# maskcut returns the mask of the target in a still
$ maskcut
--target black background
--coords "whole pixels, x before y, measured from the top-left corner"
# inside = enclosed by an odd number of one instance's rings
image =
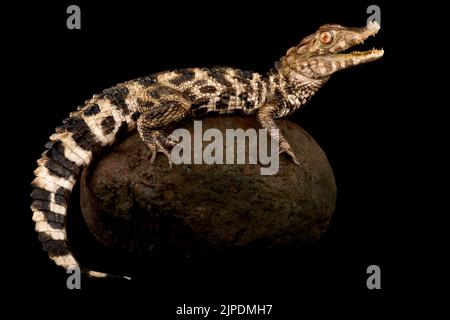
[[[75,255],[84,266],[126,274],[131,270],[137,274],[135,282],[83,279],[81,291],[68,291],[65,286],[66,274],[52,263],[41,250],[33,229],[28,196],[35,163],[54,129],[75,107],[94,94],[117,83],[167,69],[222,65],[265,73],[291,47],[325,23],[337,23],[347,26],[363,26],[368,16],[366,9],[373,2],[339,3],[277,1],[246,3],[242,1],[163,3],[125,1],[118,3],[76,1],[81,8],[82,30],[66,29],[66,9],[72,2],[63,1],[54,4],[35,4],[27,9],[27,29],[17,41],[22,47],[23,61],[27,66],[25,91],[20,98],[27,102],[23,126],[28,134],[28,147],[16,198],[20,208],[20,228],[27,224],[29,233],[14,267],[22,274],[15,288],[36,301],[50,301],[54,305],[96,301],[101,308],[110,309],[117,305],[134,306],[135,301],[146,308],[147,318],[160,312],[166,319],[175,317],[175,307],[184,303],[197,305],[242,304],[274,304],[274,316],[293,314],[298,316],[313,302],[320,304],[319,313],[332,301],[343,298],[342,308],[350,313],[355,302],[374,311],[392,302],[399,293],[404,291],[407,232],[400,223],[407,213],[403,210],[398,186],[401,166],[397,156],[402,147],[398,140],[399,125],[396,111],[392,107],[392,92],[397,80],[394,76],[390,32],[394,27],[394,17],[388,6],[380,1],[382,29],[367,47],[384,47],[385,55],[381,61],[336,73],[311,101],[292,118],[313,136],[326,153],[334,171],[338,191],[337,206],[330,227],[318,243],[301,245],[256,256],[233,254],[186,260],[167,258],[145,260],[103,248],[89,233],[79,212],[72,212],[69,222],[69,239]],[[382,290],[369,291],[366,286],[366,267],[372,264],[380,265],[382,273]],[[13,113],[20,114],[20,110],[12,108]],[[30,254],[22,254],[31,248]]]

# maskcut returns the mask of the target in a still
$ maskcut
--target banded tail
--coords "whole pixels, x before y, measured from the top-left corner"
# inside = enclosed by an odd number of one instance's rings
[[[66,232],[66,216],[70,195],[81,173],[104,148],[114,143],[122,134],[135,129],[135,123],[130,114],[129,105],[133,105],[133,101],[128,100],[129,90],[125,84],[121,84],[112,88],[104,90],[102,94],[96,95],[76,111],[71,113],[69,118],[65,119],[62,126],[56,128],[56,132],[50,136],[50,141],[45,145],[46,149],[38,161],[38,167],[34,172],[35,178],[31,184],[33,188],[31,193],[33,217],[38,238],[42,245],[43,249],[56,264],[67,269],[79,265],[69,248]],[[81,269],[86,275],[94,277],[109,277],[109,274],[89,270]]]

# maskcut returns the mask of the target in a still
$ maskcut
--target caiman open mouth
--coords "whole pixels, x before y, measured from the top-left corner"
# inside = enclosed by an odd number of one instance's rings
[[[367,56],[377,56],[381,57],[384,53],[384,49],[376,49],[374,48],[369,50],[361,51],[359,51],[365,49],[363,43],[360,43],[339,53],[338,53],[334,55],[341,56],[352,56],[356,57]]]
[[[372,38],[377,34],[380,28],[377,22],[370,22],[366,27],[361,29],[360,34],[360,39],[356,40],[357,42],[348,46],[348,47],[344,48],[333,55],[352,57],[365,57],[378,58],[384,55],[384,49],[376,49],[374,48],[370,50],[360,51],[366,49],[364,41],[373,42]]]

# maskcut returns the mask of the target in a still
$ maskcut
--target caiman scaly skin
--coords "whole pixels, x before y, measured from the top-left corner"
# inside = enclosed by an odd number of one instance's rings
[[[70,194],[83,168],[87,167],[102,149],[113,144],[130,131],[137,130],[142,140],[148,147],[154,160],[158,152],[164,154],[172,166],[169,150],[176,142],[163,131],[167,126],[178,122],[186,117],[197,117],[214,114],[227,114],[256,115],[261,127],[267,129],[272,136],[279,139],[280,153],[286,153],[297,164],[297,159],[283,135],[276,135],[273,129],[277,129],[274,119],[281,118],[291,114],[303,106],[315,94],[334,72],[379,59],[383,54],[383,50],[372,50],[363,52],[341,53],[347,49],[362,42],[368,37],[377,33],[380,27],[374,22],[362,28],[349,28],[337,25],[325,25],[293,47],[275,64],[275,68],[263,75],[254,72],[224,67],[206,68],[194,68],[162,72],[119,84],[94,96],[69,116],[51,137],[34,173],[31,207],[38,237],[44,249],[55,263],[67,269],[78,265],[67,244],[65,219]],[[82,269],[88,276],[107,277],[106,273]]]

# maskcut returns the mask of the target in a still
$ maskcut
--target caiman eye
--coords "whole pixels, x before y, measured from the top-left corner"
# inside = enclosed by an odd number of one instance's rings
[[[326,31],[324,32],[323,32],[319,35],[319,39],[323,44],[327,44],[331,42],[333,40],[333,36],[332,32]]]

